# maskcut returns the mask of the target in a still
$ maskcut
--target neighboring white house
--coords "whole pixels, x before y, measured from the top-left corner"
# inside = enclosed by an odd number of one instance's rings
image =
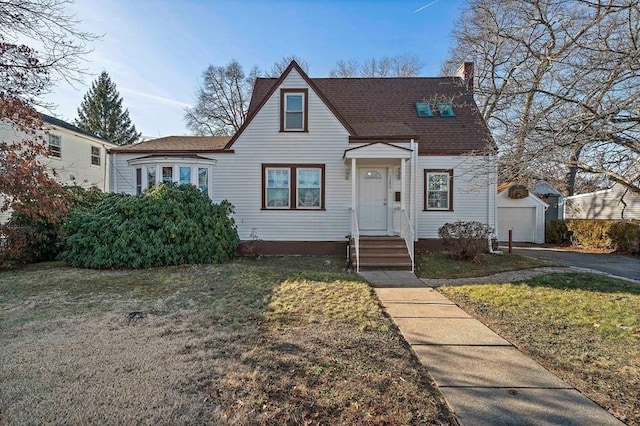
[[[49,146],[50,154],[41,160],[51,170],[56,170],[57,178],[63,185],[76,185],[87,187],[95,186],[104,191],[109,191],[108,160],[107,150],[116,146],[90,133],[57,118],[42,114],[44,131],[42,135]],[[16,131],[7,123],[0,122],[0,141],[7,142],[16,141],[24,139],[25,135]],[[11,213],[9,211],[0,213],[0,223],[5,223]]]
[[[349,237],[400,235],[422,248],[439,246],[438,230],[444,223],[465,220],[480,221],[496,228],[496,160],[491,154],[481,155],[493,141],[472,97],[472,64],[466,64],[460,77],[418,78],[311,78],[293,61],[279,78],[256,80],[246,122],[232,138],[168,137],[110,150],[112,191],[136,194],[156,183],[173,181],[196,184],[216,202],[227,200],[233,203],[240,240],[261,239],[261,250],[270,253],[320,253],[343,254]]]
[[[541,244],[545,242],[545,212],[549,205],[543,201],[538,197],[523,186],[516,185],[513,183],[505,183],[498,187],[497,207],[498,213],[498,240],[504,242],[509,240],[509,230],[512,230],[512,242],[525,242]]]
[[[570,196],[565,199],[564,217],[567,219],[609,219],[626,220],[633,219],[640,220],[640,197],[622,186],[623,185],[615,184],[609,189],[601,190],[589,193],[581,194]]]

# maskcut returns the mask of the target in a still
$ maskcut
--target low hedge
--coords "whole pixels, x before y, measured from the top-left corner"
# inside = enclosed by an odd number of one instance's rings
[[[109,194],[94,209],[73,211],[65,226],[65,250],[60,257],[72,266],[92,268],[142,268],[156,266],[220,262],[233,257],[239,240],[234,220],[231,216],[233,209],[230,203],[214,204],[208,197],[192,185],[167,184],[159,186],[143,195]]]
[[[547,223],[546,232],[546,239],[547,243],[564,244],[573,244],[592,249],[614,250],[621,253],[640,253],[640,228],[637,222],[600,219],[568,219],[566,220],[554,220]]]

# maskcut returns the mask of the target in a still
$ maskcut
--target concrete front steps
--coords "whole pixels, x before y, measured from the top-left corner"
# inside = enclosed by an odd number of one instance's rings
[[[399,237],[379,237],[361,236],[359,241],[360,267],[361,270],[411,270],[411,259],[404,240]],[[354,241],[351,240],[352,265],[355,269],[355,250]]]

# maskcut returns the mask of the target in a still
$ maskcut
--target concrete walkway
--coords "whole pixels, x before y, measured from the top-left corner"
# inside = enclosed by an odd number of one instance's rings
[[[435,290],[427,286],[409,272],[374,271],[361,274],[373,287],[381,303],[419,359],[427,368],[462,425],[624,425],[568,384],[523,354],[516,348]],[[407,286],[401,286],[405,278]]]

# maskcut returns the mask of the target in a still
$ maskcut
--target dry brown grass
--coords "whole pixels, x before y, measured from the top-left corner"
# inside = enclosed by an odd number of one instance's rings
[[[113,424],[450,424],[455,422],[425,370],[417,362],[374,300],[369,287],[341,271],[341,260],[321,258],[275,258],[256,261],[241,260],[225,265],[196,266],[129,271],[89,271],[67,268],[59,264],[42,265],[22,271],[0,273],[0,424]],[[143,312],[142,318],[128,318],[133,311]]]

